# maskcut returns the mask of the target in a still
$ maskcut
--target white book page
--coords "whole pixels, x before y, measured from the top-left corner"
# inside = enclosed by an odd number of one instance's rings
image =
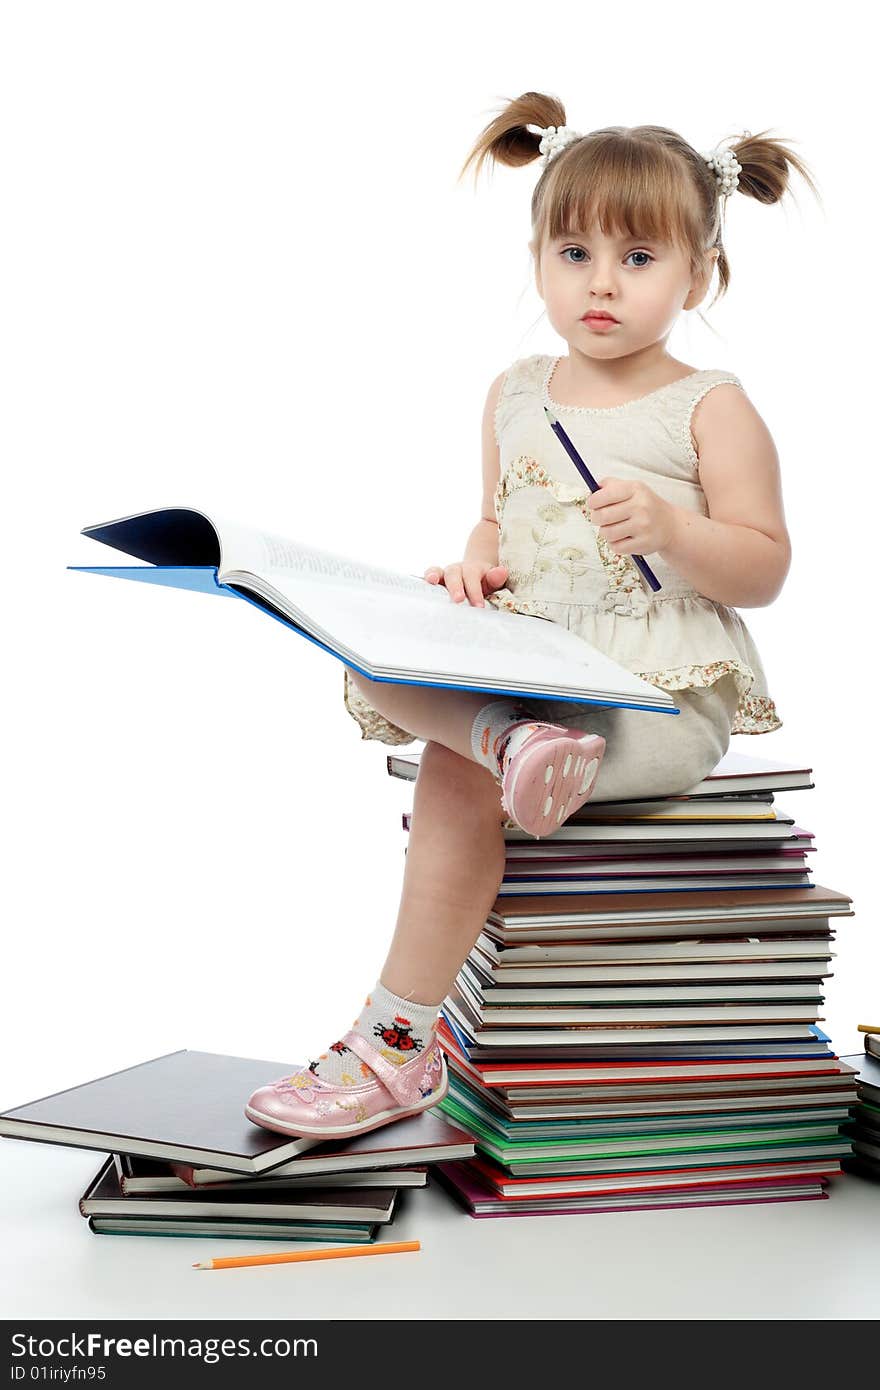
[[[624,699],[674,707],[672,699],[635,676],[556,622],[453,602],[445,588],[414,578],[398,577],[354,583],[274,569],[267,577],[277,595],[308,616],[316,628],[331,636],[334,644],[360,656],[374,674],[461,683],[469,682],[550,688],[567,694]]]
[[[317,583],[386,590],[398,590],[415,594],[427,590],[435,594],[437,588],[418,578],[309,546],[277,534],[224,521],[214,524],[221,539],[221,563],[218,569],[218,578],[223,582],[235,571],[243,571],[267,578],[275,585],[284,574],[294,579],[310,579]]]

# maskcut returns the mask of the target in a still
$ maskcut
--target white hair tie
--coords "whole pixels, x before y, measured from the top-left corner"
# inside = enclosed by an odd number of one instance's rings
[[[552,125],[545,128],[538,128],[542,136],[539,147],[539,151],[544,157],[542,161],[542,167],[546,168],[550,161],[569,144],[582,137],[581,133],[563,125],[558,127]]]
[[[738,188],[739,180],[738,175],[743,170],[733,150],[716,147],[714,151],[704,152],[702,156],[710,170],[714,175],[719,197],[727,197]],[[744,131],[741,139],[750,138],[752,132]]]

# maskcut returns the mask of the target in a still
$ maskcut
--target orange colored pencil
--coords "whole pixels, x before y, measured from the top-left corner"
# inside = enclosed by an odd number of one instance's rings
[[[875,1025],[857,1024],[857,1030],[866,1033],[874,1034],[875,1033],[880,1033],[880,1024]]]
[[[348,1257],[355,1257],[415,1251],[420,1250],[420,1241],[411,1241],[359,1246],[297,1251],[286,1251],[253,1256],[223,1257],[200,1263],[194,1263],[192,1267],[198,1269],[221,1269],[295,1262],[301,1262]]]

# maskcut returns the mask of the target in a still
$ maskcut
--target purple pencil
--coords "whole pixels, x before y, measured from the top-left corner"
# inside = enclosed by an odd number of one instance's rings
[[[576,449],[562,425],[545,405],[544,411],[551,428],[561,443],[580,474],[592,492],[599,490],[599,485]],[[633,554],[631,558],[650,587],[655,593],[663,586],[641,555]]]

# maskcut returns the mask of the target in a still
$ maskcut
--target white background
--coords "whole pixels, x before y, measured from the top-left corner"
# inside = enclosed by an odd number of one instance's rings
[[[518,356],[566,350],[542,314],[526,246],[537,165],[456,181],[471,144],[504,100],[532,88],[560,95],[575,129],[654,123],[676,128],[701,151],[747,128],[791,139],[816,175],[824,206],[796,178],[791,199],[770,208],[734,195],[726,219],[731,291],[702,321],[685,314],[668,345],[687,364],[736,371],[780,449],[794,558],[786,590],[771,608],[747,611],[785,727],[771,736],[734,739],[734,750],[813,764],[817,790],[778,798],[817,837],[816,880],[852,895],[858,915],[842,924],[825,1023],[841,1053],[857,1048],[856,1024],[879,1013],[875,823],[877,515],[874,339],[878,310],[871,73],[857,4],[837,5],[831,22],[814,30],[765,5],[743,3],[732,17],[700,4],[629,4],[615,13],[580,4],[337,5],[152,3],[6,4],[0,34],[3,455],[4,845],[0,1109],[183,1046],[295,1062],[314,1055],[351,1023],[383,960],[396,913],[410,790],[385,776],[385,746],[365,742],[342,706],[342,666],[244,605],[67,572],[66,565],[114,563],[113,553],[78,535],[82,526],[158,505],[187,504],[413,573],[459,557],[480,505],[480,416],[489,381]]]

